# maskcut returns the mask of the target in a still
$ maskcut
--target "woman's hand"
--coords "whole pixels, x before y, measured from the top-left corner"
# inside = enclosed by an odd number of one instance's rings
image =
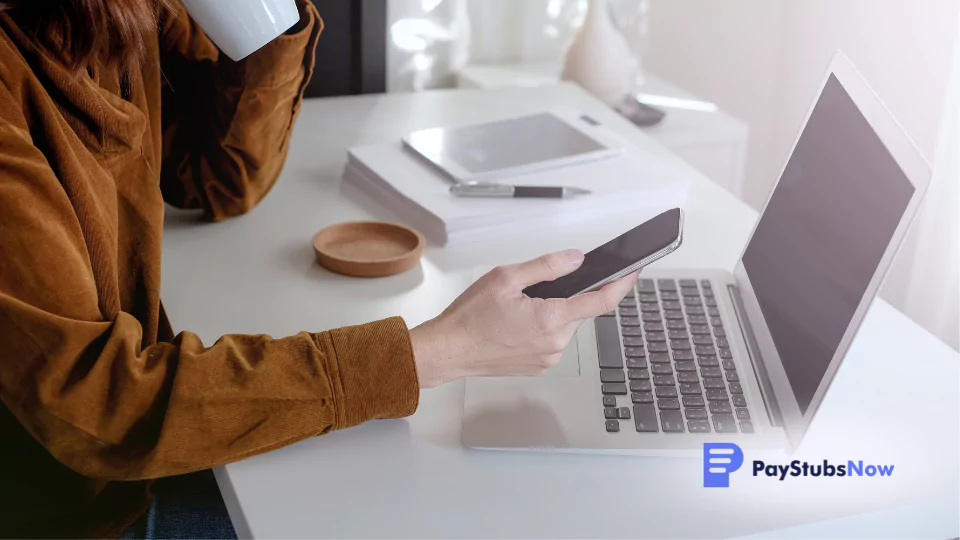
[[[521,293],[524,288],[537,283],[554,280],[577,269],[583,263],[583,254],[575,249],[546,255],[525,263],[495,268],[472,285],[439,316],[413,329],[411,335],[421,388],[432,387],[466,376],[540,375],[559,361],[563,350],[571,340],[577,328],[584,320],[614,310],[636,282],[636,274],[609,284],[597,291],[580,295],[570,299],[532,299]]]

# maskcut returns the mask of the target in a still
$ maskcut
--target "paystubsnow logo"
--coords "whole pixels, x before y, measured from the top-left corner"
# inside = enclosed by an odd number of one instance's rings
[[[882,465],[864,464],[863,460],[848,460],[846,464],[832,464],[825,459],[819,464],[811,464],[805,461],[795,460],[788,464],[767,464],[759,460],[752,461],[752,472],[755,477],[762,474],[768,477],[775,477],[782,482],[788,477],[855,477],[890,477],[894,471],[894,465]],[[744,461],[743,452],[735,443],[704,443],[703,456],[703,487],[729,487],[729,475],[740,469]]]

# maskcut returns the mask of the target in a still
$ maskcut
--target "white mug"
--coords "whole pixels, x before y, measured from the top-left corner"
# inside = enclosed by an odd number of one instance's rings
[[[239,61],[262,47],[292,27],[299,21],[300,15],[295,0],[179,0],[190,15],[204,30],[209,38],[220,48],[222,52],[235,61]]]

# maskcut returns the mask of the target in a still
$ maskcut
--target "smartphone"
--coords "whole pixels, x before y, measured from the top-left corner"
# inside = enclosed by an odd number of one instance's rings
[[[585,254],[584,262],[576,271],[552,281],[539,283],[526,288],[523,293],[532,298],[568,298],[598,289],[609,283],[632,273],[676,250],[682,244],[683,211],[679,208],[675,208],[661,214],[599,247]]]

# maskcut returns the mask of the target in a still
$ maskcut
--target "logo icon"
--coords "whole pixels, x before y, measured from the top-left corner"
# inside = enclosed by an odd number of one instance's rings
[[[729,474],[736,471],[742,466],[744,458],[743,451],[734,443],[704,443],[703,454],[703,487],[729,487]]]

